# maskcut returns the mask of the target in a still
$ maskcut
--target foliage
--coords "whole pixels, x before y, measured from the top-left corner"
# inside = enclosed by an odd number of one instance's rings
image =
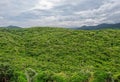
[[[113,79],[112,78],[111,74],[104,71],[96,71],[94,75],[94,81],[92,82],[112,82]]]
[[[5,82],[10,81],[13,76],[14,76],[13,73],[13,69],[6,63],[2,64],[0,64],[0,82]]]
[[[120,30],[104,29],[106,30],[90,30],[92,31],[84,30],[75,30],[59,28],[41,28],[37,27],[35,28],[23,28],[19,29],[15,28],[11,29],[0,28],[0,75],[0,82],[2,82],[3,77],[7,78],[10,82],[27,82],[29,78],[31,80],[29,81],[38,82],[90,82],[109,82],[113,81],[118,82],[120,81],[120,59]]]

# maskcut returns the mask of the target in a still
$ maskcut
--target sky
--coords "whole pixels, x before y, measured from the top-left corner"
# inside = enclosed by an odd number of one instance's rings
[[[78,27],[86,25],[96,25],[104,23],[120,23],[120,0],[0,0],[0,26],[5,26],[12,25],[25,27],[40,26],[46,26],[63,27]]]

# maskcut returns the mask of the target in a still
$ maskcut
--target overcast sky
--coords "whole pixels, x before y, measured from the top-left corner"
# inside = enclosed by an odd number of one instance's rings
[[[14,25],[26,27],[37,26],[49,26],[66,27],[77,27],[85,25],[95,25],[103,23],[119,23],[120,21],[120,0],[0,0],[0,26],[3,26]]]

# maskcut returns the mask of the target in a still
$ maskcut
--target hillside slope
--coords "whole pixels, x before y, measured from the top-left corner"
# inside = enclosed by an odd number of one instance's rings
[[[104,30],[89,31],[85,30],[73,30],[57,28],[35,28],[13,29],[7,29],[1,28],[0,31],[0,69],[0,77],[1,82],[3,79],[3,77],[12,82],[14,81],[17,82],[26,82],[27,79],[25,75],[26,71],[29,77],[29,78],[33,78],[32,76],[34,76],[34,81],[35,82],[55,82],[53,81],[60,82],[112,82],[113,78],[116,82],[119,81],[120,71],[120,30],[112,30],[108,29]],[[5,75],[2,71],[6,72],[6,70],[11,70],[15,72],[11,72],[7,71],[9,73]],[[11,78],[8,74],[12,74]],[[29,74],[28,72],[32,73],[32,75]]]

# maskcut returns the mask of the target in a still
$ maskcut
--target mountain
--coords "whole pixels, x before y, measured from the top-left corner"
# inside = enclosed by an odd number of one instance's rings
[[[106,23],[95,26],[84,26],[76,28],[77,29],[87,30],[91,30],[104,29],[120,29],[120,23],[112,24],[104,24]]]
[[[4,26],[0,27],[1,28],[11,28],[9,29],[14,28],[20,28],[22,27],[11,25],[7,26]]]
[[[10,25],[5,28],[20,28],[22,27]]]

